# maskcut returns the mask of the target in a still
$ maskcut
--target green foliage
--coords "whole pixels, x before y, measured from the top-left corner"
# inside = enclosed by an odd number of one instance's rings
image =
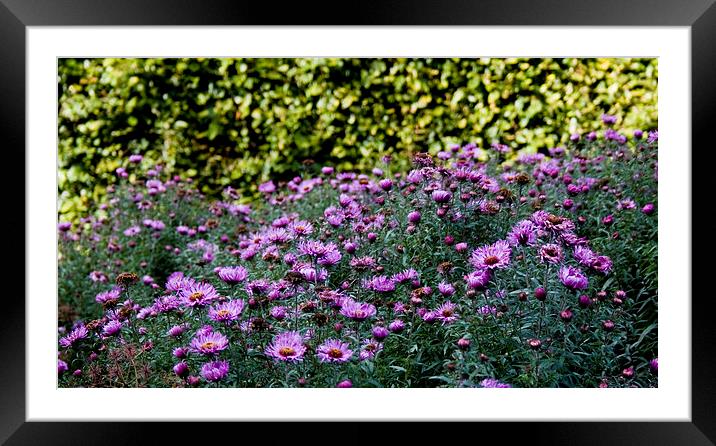
[[[143,153],[146,163],[163,163],[168,173],[179,172],[201,177],[205,193],[215,195],[228,184],[239,189],[248,199],[256,195],[256,183],[270,178],[289,178],[301,171],[301,162],[308,158],[344,169],[366,169],[382,156],[392,154],[407,168],[407,154],[428,150],[433,153],[451,142],[472,141],[482,146],[498,141],[519,150],[534,151],[565,143],[570,133],[595,130],[602,112],[619,116],[621,129],[654,128],[657,124],[657,59],[341,59],[60,59],[59,64],[59,182],[61,218],[73,220],[106,196],[106,186],[115,182],[114,170],[126,163],[125,158],[131,153]]]

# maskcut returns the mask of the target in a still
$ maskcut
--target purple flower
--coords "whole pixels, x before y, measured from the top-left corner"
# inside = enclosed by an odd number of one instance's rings
[[[229,363],[226,361],[212,361],[204,364],[201,368],[201,376],[206,380],[211,382],[220,380],[227,376],[229,369]]]
[[[644,214],[648,215],[652,214],[655,208],[654,204],[651,203],[645,204],[641,210]]]
[[[341,381],[335,386],[338,388],[352,388],[353,386],[352,381],[348,379]]]
[[[363,280],[363,287],[368,290],[379,292],[390,292],[395,290],[395,283],[393,279],[388,278],[385,276],[376,276],[368,280]]]
[[[372,329],[372,335],[376,340],[380,341],[386,338],[389,334],[389,332],[385,327],[381,326],[377,326]]]
[[[297,332],[293,331],[289,331],[278,334],[274,337],[272,341],[265,350],[266,355],[280,361],[293,362],[299,362],[303,360],[303,355],[305,354],[306,348],[303,344],[303,337]]]
[[[110,320],[103,328],[103,335],[108,336],[112,336],[116,334],[120,331],[122,327],[122,323],[116,320]]]
[[[487,378],[482,380],[479,384],[481,387],[486,388],[511,388],[512,386],[492,378]]]
[[[190,347],[193,352],[205,355],[214,355],[224,350],[228,347],[228,339],[220,333],[216,332],[209,332],[211,333],[199,334],[191,341]]]
[[[179,359],[185,358],[188,352],[188,348],[184,347],[178,347],[173,349],[172,354],[177,358],[181,358]]]
[[[79,340],[87,338],[88,334],[89,334],[87,328],[83,325],[79,325],[71,331],[69,335],[62,337],[59,341],[59,343],[62,347],[67,348],[73,345],[79,341]]]
[[[418,272],[414,268],[410,268],[401,272],[394,274],[392,280],[398,283],[403,283],[415,280],[419,278]]]
[[[72,223],[70,222],[60,222],[57,226],[57,227],[60,232],[66,232],[70,230],[72,226]]]
[[[491,275],[489,269],[482,270],[477,270],[467,274],[464,278],[467,283],[468,287],[474,289],[481,289],[485,287],[489,281]]]
[[[351,299],[345,299],[342,304],[340,314],[355,321],[362,321],[376,314],[376,308],[371,304],[357,302]]]
[[[613,264],[612,260],[607,256],[595,256],[589,266],[593,269],[604,274],[608,274],[611,271]]]
[[[380,188],[387,192],[387,191],[391,191],[393,184],[392,180],[388,179],[383,179],[378,182]]]
[[[484,246],[477,249],[473,252],[470,258],[470,263],[479,270],[504,268],[508,266],[510,262],[511,249],[508,243],[502,239],[493,244]]]
[[[575,246],[573,253],[574,258],[581,264],[587,266],[591,265],[592,261],[596,256],[594,252],[587,247],[581,246]]]
[[[258,188],[259,192],[266,193],[272,193],[276,190],[276,186],[275,185],[272,181],[268,181],[259,185]]]
[[[444,296],[452,296],[455,292],[455,287],[451,284],[443,281],[438,284],[438,291]]]
[[[136,164],[141,162],[143,160],[143,156],[138,154],[134,154],[129,156],[129,162],[132,163]]]
[[[456,305],[450,301],[446,301],[439,307],[434,311],[436,319],[440,320],[443,325],[449,324],[453,322],[458,319],[456,312]]]
[[[649,143],[653,143],[658,141],[658,130],[654,130],[656,131],[650,131],[648,134],[647,142]]]
[[[546,244],[540,248],[539,255],[541,262],[555,263],[559,263],[563,258],[562,251],[561,247],[556,244]]]
[[[209,309],[208,315],[211,320],[228,324],[240,318],[240,316],[245,306],[245,302],[241,299],[237,299],[219,304]]]
[[[283,306],[275,306],[270,309],[269,314],[274,318],[278,320],[282,320],[286,318],[287,314],[286,308]]]
[[[312,233],[314,229],[312,224],[310,222],[301,220],[303,221],[297,221],[290,224],[289,228],[295,235],[300,236],[308,235]]]
[[[192,278],[187,277],[186,278],[182,272],[173,272],[167,279],[165,288],[169,291],[180,291],[188,288],[196,283]]]
[[[123,232],[124,235],[130,237],[134,236],[140,233],[141,232],[141,228],[140,227],[135,225],[136,226],[132,226],[125,230]]]
[[[388,327],[389,330],[394,333],[398,333],[404,330],[405,326],[405,323],[401,320],[397,319],[390,323]]]
[[[60,374],[68,370],[68,366],[66,362],[62,360],[58,359],[57,366],[57,370],[58,374]]]
[[[559,278],[564,285],[568,288],[573,290],[580,289],[584,289],[588,287],[588,280],[586,276],[578,269],[570,266],[565,266],[560,269],[558,274]]]
[[[213,300],[217,299],[219,296],[216,290],[211,284],[201,282],[203,283],[193,283],[179,291],[185,305],[189,307],[203,306],[208,304]]]
[[[452,197],[452,195],[449,191],[441,190],[436,190],[432,192],[431,196],[433,200],[437,203],[446,203],[450,201]]]
[[[172,327],[168,330],[167,335],[173,337],[177,337],[184,333],[188,325],[182,324],[179,325],[176,325]]]
[[[173,367],[173,370],[176,375],[181,377],[184,376],[188,373],[189,368],[186,362],[182,361],[178,363]]]
[[[650,359],[649,364],[650,370],[654,373],[658,373],[658,358],[655,358],[651,360]]]
[[[603,123],[611,125],[611,124],[615,124],[617,120],[617,117],[613,115],[606,114],[602,114],[601,117],[601,121],[602,119]]]
[[[383,345],[380,343],[366,338],[363,342],[363,346],[359,354],[359,359],[363,361],[364,360],[373,359],[377,353],[383,349]]]
[[[117,302],[119,298],[121,293],[121,288],[116,287],[111,290],[103,292],[98,293],[95,298],[96,303],[105,304],[109,305]]]
[[[317,349],[317,355],[320,361],[326,363],[340,363],[347,362],[352,357],[353,351],[348,348],[349,344],[336,339],[330,339],[321,344]]]
[[[408,220],[410,223],[417,224],[421,219],[421,213],[418,211],[411,211],[408,215]]]
[[[236,284],[241,282],[245,280],[248,276],[248,272],[245,267],[237,266],[235,267],[220,267],[217,272],[218,275],[221,280],[228,284]]]

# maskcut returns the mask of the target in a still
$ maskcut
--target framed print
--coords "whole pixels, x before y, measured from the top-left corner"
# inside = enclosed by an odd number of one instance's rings
[[[3,440],[12,443],[135,442],[158,427],[168,441],[182,441],[187,430],[155,421],[479,421],[499,429],[506,420],[520,426],[510,434],[541,443],[601,443],[712,444],[716,435],[712,412],[714,397],[710,301],[693,292],[693,268],[705,268],[692,254],[692,195],[709,187],[696,188],[692,146],[706,146],[713,100],[715,7],[708,1],[615,4],[496,2],[439,5],[392,2],[337,15],[334,6],[272,8],[254,4],[175,2],[1,2],[3,127],[11,165],[24,164],[24,205],[12,206],[21,194],[8,190],[8,207],[24,209],[25,261],[24,301],[8,301],[3,316]],[[7,252],[16,252],[17,228],[10,228]]]

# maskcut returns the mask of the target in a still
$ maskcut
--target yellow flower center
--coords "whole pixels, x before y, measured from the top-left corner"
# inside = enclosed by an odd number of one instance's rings
[[[280,355],[284,357],[288,357],[294,355],[296,352],[294,348],[286,346],[281,348],[278,353]]]
[[[337,348],[331,348],[328,352],[328,356],[330,356],[332,358],[342,358],[343,354],[341,350]]]
[[[495,265],[495,264],[499,263],[500,259],[496,256],[489,256],[484,259],[484,263],[487,265]]]
[[[196,293],[192,293],[189,297],[189,301],[194,302],[200,300],[204,297],[204,294],[201,292],[194,292]]]

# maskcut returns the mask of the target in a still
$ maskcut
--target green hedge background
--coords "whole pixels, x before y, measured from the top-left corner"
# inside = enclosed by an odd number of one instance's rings
[[[657,59],[340,59],[336,58],[276,59],[60,59],[58,69],[59,109],[59,210],[61,219],[75,220],[103,198],[107,186],[116,181],[115,168],[126,165],[129,154],[142,153],[147,163],[162,162],[169,172],[198,177],[205,193],[216,196],[227,184],[239,189],[248,200],[256,194],[257,184],[270,178],[288,178],[299,172],[305,158],[345,169],[365,169],[389,153],[405,167],[412,152],[429,150],[435,152],[449,144],[473,142],[483,146],[499,141],[519,150],[534,151],[554,147],[566,141],[570,133],[597,130],[601,113],[618,115],[618,128],[647,130],[657,127]]]

